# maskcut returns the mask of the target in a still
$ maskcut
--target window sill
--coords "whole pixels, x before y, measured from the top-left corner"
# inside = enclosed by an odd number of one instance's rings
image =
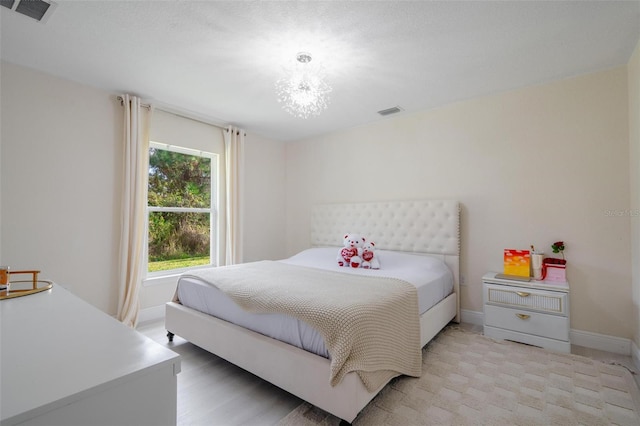
[[[145,287],[160,285],[169,285],[177,283],[178,278],[182,274],[178,273],[169,273],[171,274],[148,277],[142,280],[142,285]]]
[[[169,285],[176,284],[179,277],[184,273],[189,271],[208,268],[216,266],[212,265],[204,265],[188,268],[178,269],[165,272],[167,273],[157,272],[153,272],[142,280],[142,285],[146,287],[158,285]]]

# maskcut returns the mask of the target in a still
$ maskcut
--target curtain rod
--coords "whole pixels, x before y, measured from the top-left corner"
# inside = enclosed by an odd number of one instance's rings
[[[122,106],[124,103],[124,99],[122,96],[118,95],[116,98],[120,103]],[[141,103],[140,106],[147,109],[151,109],[151,105],[149,104]]]
[[[185,118],[205,124],[213,126],[221,129],[227,132],[229,131],[227,127],[225,127],[208,122],[195,118],[184,115],[179,114],[175,112],[164,109],[161,107],[156,107],[154,108],[166,113],[178,116],[178,117]],[[124,102],[123,97],[118,94],[116,98],[122,106]],[[141,103],[141,107],[148,109],[151,109],[152,104]],[[237,131],[237,136],[241,132]],[[246,136],[246,131],[243,135]]]

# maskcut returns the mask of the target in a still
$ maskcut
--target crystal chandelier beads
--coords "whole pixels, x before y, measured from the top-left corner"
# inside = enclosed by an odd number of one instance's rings
[[[289,113],[295,116],[306,119],[314,115],[318,115],[327,108],[329,100],[328,94],[333,90],[324,80],[324,73],[321,67],[310,64],[312,60],[311,54],[305,52],[301,52],[296,55],[296,61],[292,69],[288,70],[287,74],[276,82],[276,91],[278,100],[282,105],[283,109]]]

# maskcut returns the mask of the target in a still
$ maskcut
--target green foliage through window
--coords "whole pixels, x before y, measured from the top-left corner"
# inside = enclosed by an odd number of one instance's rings
[[[210,263],[211,235],[211,204],[212,162],[211,158],[151,147],[149,151],[149,174],[148,197],[149,214],[148,219],[148,256],[149,272],[174,269]]]
[[[149,181],[148,206],[179,207],[208,208],[211,203],[211,159],[207,158],[154,148],[150,148],[149,161]]]

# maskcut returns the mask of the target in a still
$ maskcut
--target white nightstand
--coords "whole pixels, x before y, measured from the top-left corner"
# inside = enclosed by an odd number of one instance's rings
[[[496,273],[488,273],[483,276],[484,322],[484,334],[490,338],[510,340],[530,344],[561,352],[570,353],[569,332],[570,328],[569,307],[569,283],[550,283],[543,281],[535,281],[525,282],[496,278]]]

